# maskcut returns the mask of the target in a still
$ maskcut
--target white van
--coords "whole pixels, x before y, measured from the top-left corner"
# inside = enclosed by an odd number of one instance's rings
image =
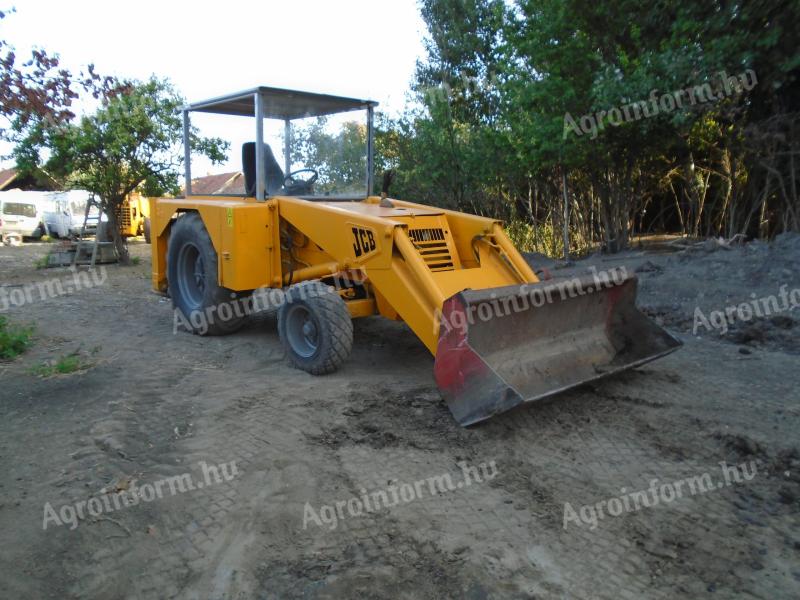
[[[86,206],[92,197],[92,193],[85,190],[72,190],[65,193],[67,201],[69,205],[69,211],[72,216],[70,230],[70,234],[75,236],[79,235],[84,224]],[[91,235],[95,234],[97,227],[99,211],[96,205],[92,205],[86,223],[85,233]],[[102,220],[107,221],[105,213]]]
[[[79,235],[84,222],[86,206],[91,197],[91,193],[84,190],[72,190],[60,192],[51,192],[45,193],[41,203],[44,207],[44,221],[51,236],[62,238]],[[98,209],[93,205],[87,221],[86,233],[93,233],[96,229]]]
[[[25,237],[39,238],[44,234],[43,211],[40,203],[26,193],[18,190],[13,190],[6,192],[0,192],[0,238],[5,239],[8,234]]]
[[[40,204],[43,210],[43,217],[48,235],[59,238],[69,238],[72,222],[72,215],[70,206],[68,200],[63,192],[48,193]]]

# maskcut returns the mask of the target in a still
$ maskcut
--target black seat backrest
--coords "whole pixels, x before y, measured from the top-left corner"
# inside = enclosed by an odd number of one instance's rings
[[[278,193],[283,188],[284,178],[283,172],[274,156],[272,150],[268,144],[264,144],[265,156],[266,188],[266,195],[272,195]],[[242,149],[242,162],[245,181],[245,191],[247,196],[255,196],[256,192],[256,146],[255,142],[248,142],[243,144]]]

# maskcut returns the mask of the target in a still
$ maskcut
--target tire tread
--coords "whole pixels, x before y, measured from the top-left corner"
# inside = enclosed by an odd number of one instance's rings
[[[315,375],[324,375],[332,373],[339,369],[350,356],[353,342],[353,328],[351,316],[344,301],[331,287],[317,280],[311,280],[290,286],[286,301],[279,314],[279,333],[290,363],[295,367]],[[294,354],[285,339],[284,307],[296,301],[304,302],[312,311],[316,311],[321,325],[326,328],[329,335],[324,337],[321,355],[311,362],[299,360]]]

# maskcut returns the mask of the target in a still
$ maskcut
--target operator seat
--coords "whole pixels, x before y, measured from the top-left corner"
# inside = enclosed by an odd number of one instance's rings
[[[266,177],[266,196],[278,194],[282,191],[284,182],[284,174],[269,145],[265,143],[264,148],[265,169]],[[256,195],[256,142],[248,142],[243,144],[242,149],[242,160],[245,183],[245,191],[246,195],[251,197]]]

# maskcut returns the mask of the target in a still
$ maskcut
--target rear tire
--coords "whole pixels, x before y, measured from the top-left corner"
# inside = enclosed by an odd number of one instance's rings
[[[291,286],[278,313],[278,329],[280,338],[291,364],[296,367],[314,375],[322,375],[334,372],[345,362],[351,353],[353,340],[353,328],[351,316],[344,301],[334,289],[318,281],[308,281]]]
[[[232,333],[240,329],[250,311],[249,292],[235,292],[218,284],[218,256],[208,233],[199,214],[192,212],[178,218],[171,230],[168,246],[168,276],[169,292],[175,309],[180,312],[178,318],[182,317],[181,323],[193,333],[200,335],[224,335]]]

